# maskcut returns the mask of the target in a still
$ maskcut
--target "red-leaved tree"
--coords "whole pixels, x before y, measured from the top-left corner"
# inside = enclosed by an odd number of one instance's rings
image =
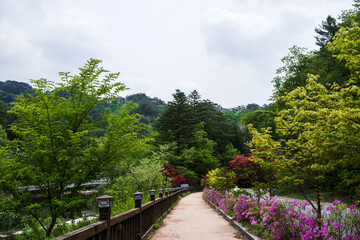
[[[266,181],[267,177],[267,174],[260,168],[259,164],[256,163],[252,161],[252,155],[251,155],[247,157],[245,155],[241,155],[239,156],[235,156],[235,159],[229,162],[230,166],[235,170],[237,171],[237,177],[232,180],[242,180],[244,184],[249,184],[255,181],[260,182]]]
[[[186,183],[188,182],[186,178],[183,173],[179,170],[175,169],[173,165],[169,164],[163,164],[163,168],[161,171],[166,178],[167,181],[171,182],[174,186],[178,186],[181,184]]]

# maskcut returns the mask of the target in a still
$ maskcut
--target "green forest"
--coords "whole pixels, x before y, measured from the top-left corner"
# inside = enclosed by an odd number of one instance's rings
[[[270,104],[262,106],[254,103],[226,109],[208,99],[203,99],[197,89],[187,94],[179,89],[174,90],[171,101],[166,103],[160,99],[149,97],[143,93],[120,97],[126,93],[127,87],[116,80],[120,74],[105,69],[101,60],[89,59],[76,73],[64,72],[59,73],[59,81],[51,81],[43,78],[26,83],[10,80],[0,82],[0,232],[11,233],[24,228],[24,234],[12,237],[16,239],[41,239],[58,236],[73,229],[62,222],[81,216],[83,210],[94,209],[96,197],[105,194],[113,196],[115,203],[113,214],[133,208],[132,194],[139,191],[147,194],[148,190],[179,186],[183,184],[212,186],[220,190],[226,190],[234,188],[253,188],[258,192],[281,195],[297,194],[296,197],[316,201],[314,208],[321,216],[321,202],[332,201],[336,198],[348,202],[360,199],[360,76],[360,1],[355,0],[353,9],[344,11],[337,19],[329,15],[314,31],[317,50],[309,50],[300,46],[291,46],[288,54],[281,59],[282,64],[272,79],[273,91]],[[98,186],[91,199],[82,193],[87,189],[82,184],[105,179],[109,184]],[[34,200],[29,186],[35,186],[41,200]]]

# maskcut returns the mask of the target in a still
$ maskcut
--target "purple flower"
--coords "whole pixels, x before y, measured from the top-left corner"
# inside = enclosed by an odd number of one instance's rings
[[[335,223],[334,226],[335,229],[339,229],[342,225],[341,223]]]
[[[332,206],[328,206],[326,209],[329,211],[333,209],[333,207]]]
[[[352,204],[352,205],[349,206],[349,210],[350,208],[351,210],[356,208],[356,206]]]
[[[327,227],[322,227],[320,231],[319,232],[320,234],[324,236],[328,235],[328,232]]]

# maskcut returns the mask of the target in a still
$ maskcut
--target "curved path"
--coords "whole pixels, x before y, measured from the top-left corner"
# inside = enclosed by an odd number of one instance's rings
[[[164,220],[162,226],[157,230],[155,232],[151,239],[152,240],[170,240],[174,239],[197,240],[224,240],[247,239],[228,222],[208,205],[202,197],[202,192],[194,193],[182,198],[176,206]]]

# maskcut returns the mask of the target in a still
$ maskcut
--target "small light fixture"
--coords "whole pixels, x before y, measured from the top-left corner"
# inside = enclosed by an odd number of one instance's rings
[[[156,190],[150,190],[149,192],[151,200],[151,201],[155,201]]]
[[[162,199],[163,195],[163,189],[159,189],[158,193],[159,191],[159,197],[161,197]]]
[[[99,211],[100,218],[99,216],[100,221],[106,220],[110,219],[111,213],[111,208],[113,205],[113,198],[112,196],[104,195],[97,198],[97,199]]]
[[[134,192],[135,207],[135,208],[139,208],[141,207],[141,203],[143,198],[143,193],[141,192],[136,192],[135,194]]]

